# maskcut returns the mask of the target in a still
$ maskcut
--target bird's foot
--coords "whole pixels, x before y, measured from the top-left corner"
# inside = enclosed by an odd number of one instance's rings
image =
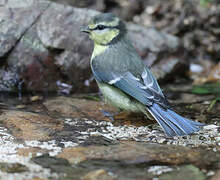
[[[103,110],[101,110],[101,112],[104,116],[109,118],[111,121],[112,122],[114,122],[115,121],[114,116],[118,115],[118,113],[113,113]]]

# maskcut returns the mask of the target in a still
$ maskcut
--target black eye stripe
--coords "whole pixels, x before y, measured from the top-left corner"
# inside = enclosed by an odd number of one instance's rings
[[[96,29],[101,30],[105,29],[107,27],[103,25],[98,25],[96,28]]]
[[[99,25],[94,28],[88,28],[91,30],[102,30],[107,28],[110,29],[118,28],[118,26],[107,26],[103,25]]]

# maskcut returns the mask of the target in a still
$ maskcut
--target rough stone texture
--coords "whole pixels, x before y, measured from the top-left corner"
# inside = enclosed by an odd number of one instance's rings
[[[85,41],[88,41],[88,37],[84,36],[80,29],[82,26],[87,24],[89,20],[89,18],[94,16],[94,15],[98,14],[98,12],[91,10],[80,9],[62,5],[52,3],[45,13],[41,16],[39,23],[37,23],[37,29],[38,35],[43,44],[48,47],[58,49],[72,49],[74,45],[76,47],[80,45]],[[50,20],[53,16],[53,21],[48,21],[49,18]],[[88,45],[84,47],[85,49]]]
[[[96,85],[85,83],[91,81],[91,72],[89,64],[89,60],[92,52],[92,43],[85,34],[80,32],[80,27],[85,26],[91,18],[99,12],[87,9],[81,9],[41,0],[39,1],[29,1],[21,0],[19,4],[17,0],[11,0],[1,6],[0,17],[0,21],[3,25],[0,31],[0,38],[2,37],[0,48],[2,48],[1,54],[4,68],[5,65],[18,74],[19,79],[22,83],[21,90],[38,91],[42,92],[51,91],[59,92],[60,88],[69,86],[67,91],[61,91],[67,93],[74,92],[97,91]],[[140,26],[132,24],[128,24],[129,34],[138,52],[144,59],[147,65],[154,65],[155,73],[158,78],[163,78],[168,74],[174,70],[176,72],[175,68],[176,64],[182,64],[180,60],[176,61],[177,57],[181,57],[175,53],[179,52],[180,44],[178,39],[173,36],[160,32],[152,28],[146,29]],[[165,58],[168,64],[172,64],[166,72],[162,74],[155,68],[158,61]]]
[[[200,179],[213,175],[212,172],[219,168],[220,154],[220,138],[219,126],[213,124],[205,126],[204,129],[190,136],[169,138],[164,133],[157,125],[153,125],[153,122],[143,117],[117,115],[114,122],[100,114],[100,110],[115,111],[97,100],[97,97],[85,96],[81,97],[69,97],[59,96],[46,99],[40,96],[26,97],[22,97],[22,101],[13,101],[10,97],[4,96],[5,100],[1,96],[1,101],[5,103],[0,105],[0,179],[16,179],[20,180],[37,178],[42,179],[58,179],[62,180],[77,179],[114,179],[131,180],[136,179],[140,180],[157,178],[170,179],[188,174],[193,179]],[[184,108],[179,106],[179,112],[184,111],[191,117],[196,117],[196,111],[192,106],[188,111]],[[207,109],[207,105],[200,102],[193,101],[194,105],[199,105],[200,109]],[[216,123],[214,119],[211,119],[213,123]],[[219,112],[219,106],[216,110]],[[202,120],[199,117],[195,119]]]
[[[179,168],[178,169],[173,171],[173,172],[165,174],[161,176],[160,177],[161,180],[168,180],[173,178],[174,177],[179,180],[185,180],[186,178],[186,174],[187,176],[187,180],[205,180],[206,178],[203,172],[201,171],[196,167],[192,165],[186,165],[188,166],[183,166]]]
[[[44,102],[45,107],[51,112],[57,113],[60,115],[67,116],[71,117],[78,118],[82,117],[84,115],[85,117],[89,117],[92,119],[103,120],[108,120],[108,118],[106,118],[102,115],[101,110],[105,109],[109,111],[110,111],[114,110],[112,108],[107,106],[100,102],[96,101],[89,100],[77,99],[65,97],[60,96],[60,97],[46,101],[47,102]]]
[[[76,147],[64,149],[58,156],[59,157],[67,159],[70,162],[76,163],[78,162],[73,160],[83,161],[84,159],[89,160],[97,160],[95,159],[106,161],[119,161],[123,165],[133,165],[143,163],[154,165],[162,164],[173,165],[177,165],[184,164],[185,162],[194,164],[200,168],[204,168],[210,165],[217,166],[220,156],[216,154],[216,159],[212,158],[215,153],[210,151],[207,155],[207,151],[202,151],[197,149],[193,149],[185,147],[172,146],[168,145],[161,145],[149,143],[136,143],[138,142],[133,143],[129,142],[130,143],[122,143],[118,145],[111,145],[106,147],[102,146],[91,146],[88,148]],[[198,158],[202,161],[197,162]],[[79,156],[79,159],[75,158]]]
[[[184,48],[188,54],[187,58],[192,64],[196,64],[200,65],[203,69],[207,68],[208,63],[216,64],[220,57],[220,45],[219,40],[220,28],[219,23],[220,11],[220,6],[219,1],[215,0],[193,0],[189,1],[181,0],[169,0],[165,1],[161,0],[154,1],[148,0],[143,2],[143,11],[138,15],[133,17],[133,21],[146,27],[152,26],[164,31],[178,36],[183,43]],[[215,80],[213,81],[220,80],[218,76],[210,78],[210,68],[207,73],[203,71],[199,73],[197,77],[196,82],[201,84],[210,81]],[[190,75],[190,78],[194,79],[195,78]],[[219,73],[213,73],[217,75]]]
[[[107,173],[109,172],[104,171],[106,170],[100,169],[98,170],[92,171],[88,173],[84,176],[83,175],[82,180],[104,180],[102,179],[109,180],[113,180],[114,178]]]
[[[80,31],[80,28],[86,25],[92,16],[96,15],[98,12],[90,10],[79,9],[61,5],[56,4],[52,4],[48,10],[44,14],[41,18],[37,26],[38,35],[42,43],[47,47],[55,49],[64,51],[55,56],[55,64],[60,68],[62,73],[65,74],[72,83],[75,91],[83,88],[85,80],[90,78],[91,74],[89,62],[92,50],[92,43],[85,34]],[[53,19],[53,21],[48,21],[48,19]]]
[[[48,6],[49,2],[41,0],[37,2],[33,0],[28,1],[22,0],[24,1],[10,0],[8,1],[2,2],[2,6],[0,6],[0,57],[1,57],[7,54],[16,44],[20,38],[24,35],[25,31],[29,29],[36,21],[38,18]]]
[[[17,45],[9,55],[7,60],[10,68],[16,69],[17,72],[19,72],[20,79],[24,80],[23,81],[22,90],[37,91],[45,92],[50,91],[58,91],[57,80],[61,78],[57,66],[55,65],[52,57],[49,53],[49,50],[45,48],[38,37],[36,30],[36,25],[33,25],[25,34],[21,39]]]
[[[85,8],[94,9],[100,11],[104,11],[106,7],[105,6],[104,0],[51,0],[51,1],[59,3],[66,5],[69,5],[74,7]]]
[[[0,69],[0,87],[1,91],[5,91],[3,92],[9,91],[13,91],[14,87],[16,87],[16,86],[19,81],[18,74],[15,72],[10,70],[6,70],[2,69],[1,71]]]
[[[57,121],[54,122],[51,117],[41,115],[40,117],[39,115],[32,113],[25,113],[17,111],[5,111],[7,112],[2,112],[0,118],[0,122],[4,124],[9,128],[14,127],[11,131],[12,135],[16,135],[18,139],[19,138],[25,140],[46,140],[50,139],[50,131],[51,133],[54,129],[58,130],[62,128],[62,123]],[[38,120],[41,119],[41,121]]]

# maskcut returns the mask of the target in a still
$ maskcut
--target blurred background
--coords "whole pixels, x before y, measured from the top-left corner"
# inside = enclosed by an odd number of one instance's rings
[[[126,22],[129,30],[129,35],[133,42],[138,52],[144,60],[145,64],[152,68],[155,75],[162,85],[183,79],[191,83],[199,85],[212,82],[217,83],[220,78],[220,43],[219,39],[220,35],[220,5],[218,0],[109,0],[52,0],[53,3],[46,1],[28,1],[22,0],[17,3],[9,0],[7,4],[3,1],[0,7],[0,83],[0,91],[21,93],[28,92],[37,92],[44,93],[53,92],[63,94],[97,92],[98,90],[90,71],[89,61],[93,46],[87,37],[79,32],[79,27],[86,25],[90,18],[99,12],[113,12]]]

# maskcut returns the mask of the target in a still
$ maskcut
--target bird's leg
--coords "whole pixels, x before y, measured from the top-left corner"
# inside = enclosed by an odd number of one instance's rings
[[[120,112],[112,113],[105,110],[101,110],[101,112],[104,116],[109,118],[111,121],[112,122],[116,121],[115,120],[114,117],[118,115]]]
[[[111,120],[111,122],[115,122],[115,120],[121,120],[133,118],[136,118],[137,114],[125,111],[121,109],[118,109],[118,111],[114,113],[109,112],[105,110],[101,110],[101,112],[103,115]]]

